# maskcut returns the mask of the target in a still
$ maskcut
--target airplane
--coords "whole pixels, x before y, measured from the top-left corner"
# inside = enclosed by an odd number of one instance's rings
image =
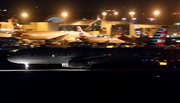
[[[142,34],[142,32],[139,27],[135,24],[134,23],[135,33],[137,35],[134,36],[133,34],[134,37],[133,38],[128,35],[125,35],[123,32],[122,28],[120,27],[118,28],[120,32],[120,37],[117,38],[123,40],[130,42],[133,42],[138,44],[145,43],[149,42],[150,38],[149,37]]]
[[[23,30],[19,27],[18,26],[16,21],[13,17],[12,19],[12,23],[14,27],[15,32],[11,34],[15,37],[21,37],[22,39],[37,40],[46,40],[46,42],[58,41],[62,40],[66,40],[66,37],[67,39],[70,35],[71,36],[75,34],[78,34],[78,32],[73,31],[69,32],[68,30],[68,32],[62,31],[25,31]]]
[[[29,64],[61,64],[63,68],[64,67],[73,68],[88,68],[92,69],[91,66],[96,64],[103,63],[107,63],[112,62],[117,63],[121,63],[123,64],[129,62],[135,62],[141,60],[145,58],[152,58],[156,57],[170,53],[170,51],[165,49],[164,50],[164,45],[166,38],[167,30],[168,26],[162,26],[153,37],[147,44],[146,46],[137,48],[113,48],[109,49],[105,48],[85,48],[87,49],[79,48],[43,48],[23,49],[18,51],[13,54],[12,54],[7,58],[9,62],[21,64],[25,64],[26,71],[27,69],[28,71]]]
[[[125,43],[127,42],[119,39],[108,38],[94,37],[87,37],[84,35],[84,31],[82,30],[80,26],[77,26],[77,29],[79,33],[80,37],[79,39],[85,42],[89,42],[98,43],[103,43],[114,42],[121,43]]]

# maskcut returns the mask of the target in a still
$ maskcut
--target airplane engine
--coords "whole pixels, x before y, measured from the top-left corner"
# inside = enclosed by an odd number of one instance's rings
[[[69,63],[68,63],[70,68],[89,68],[90,66],[87,61],[83,60],[70,60]]]

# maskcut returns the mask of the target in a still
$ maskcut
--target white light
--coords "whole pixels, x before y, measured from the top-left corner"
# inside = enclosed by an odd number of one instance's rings
[[[157,15],[159,14],[159,11],[155,11],[154,14]]]
[[[170,35],[165,36],[168,38],[170,38]]]
[[[125,19],[127,18],[122,18],[123,21],[127,20]]]
[[[171,35],[171,38],[174,38],[174,35]]]
[[[54,55],[51,56],[54,57]]]
[[[27,17],[27,14],[25,13],[22,14],[23,17]]]
[[[102,15],[104,15],[104,16],[108,14],[105,12],[103,12]]]
[[[177,34],[177,33],[173,33],[173,34],[176,38]]]
[[[63,13],[62,16],[67,16],[67,13]]]
[[[176,42],[180,43],[180,40],[176,40]]]
[[[132,15],[136,14],[133,12],[128,13],[131,15]]]
[[[172,39],[172,41],[175,41],[175,39]]]
[[[118,15],[118,12],[114,12],[115,15]]]
[[[3,11],[8,11],[5,9],[3,9]]]
[[[132,18],[132,20],[137,20],[137,18]]]

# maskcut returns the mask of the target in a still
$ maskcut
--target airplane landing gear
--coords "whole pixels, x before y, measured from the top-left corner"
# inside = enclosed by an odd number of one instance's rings
[[[25,68],[27,72],[29,65],[28,63],[25,63]]]

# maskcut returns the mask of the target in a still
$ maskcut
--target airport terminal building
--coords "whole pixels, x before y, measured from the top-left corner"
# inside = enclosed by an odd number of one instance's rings
[[[92,19],[88,20],[86,19],[80,20],[76,19],[68,20],[64,21],[64,20],[58,17],[49,17],[51,18],[47,18],[44,22],[30,22],[23,24],[18,24],[20,28],[22,28],[27,31],[77,31],[76,26],[81,26],[82,29],[87,32],[93,37],[102,36],[100,35],[105,35],[110,37],[114,36],[118,36],[119,32],[118,31],[118,26],[121,26],[123,30],[124,33],[128,35],[134,35],[135,33],[134,26],[133,26],[134,24],[129,22],[123,21],[116,21],[98,20]],[[141,24],[137,24],[143,33],[143,34],[147,34],[149,36],[153,36],[154,34],[162,25],[157,25]],[[180,36],[180,26],[176,23],[172,25],[167,25],[169,26],[167,38],[168,37]],[[0,32],[13,32],[14,30],[14,28],[10,19],[9,18],[8,22],[0,22]]]

